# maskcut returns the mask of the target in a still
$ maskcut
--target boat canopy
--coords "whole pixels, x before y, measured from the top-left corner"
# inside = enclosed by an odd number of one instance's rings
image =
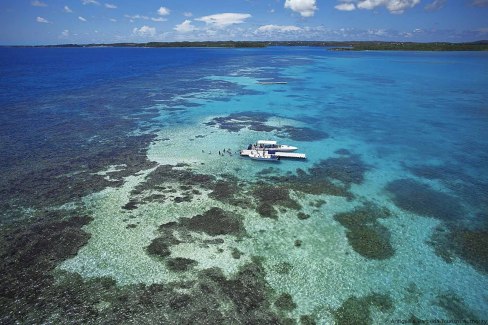
[[[263,140],[258,140],[257,143],[259,145],[276,145],[277,143],[277,141]]]

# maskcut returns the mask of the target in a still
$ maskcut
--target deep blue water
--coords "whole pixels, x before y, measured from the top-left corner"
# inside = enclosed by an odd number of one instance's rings
[[[321,48],[277,47],[260,49],[22,48],[0,48],[0,198],[3,252],[11,252],[2,269],[16,280],[23,259],[37,261],[31,267],[59,279],[61,271],[83,279],[113,278],[121,292],[139,295],[133,284],[163,284],[201,276],[208,267],[219,267],[229,279],[240,275],[237,271],[255,255],[261,258],[265,281],[273,301],[281,293],[289,294],[297,307],[281,310],[280,315],[298,321],[304,314],[322,324],[364,312],[364,306],[376,306],[373,323],[416,316],[422,319],[482,319],[487,317],[488,145],[488,53],[476,52],[338,52]],[[144,249],[158,234],[160,224],[199,215],[214,206],[241,214],[248,237],[238,239],[223,234],[219,254],[193,230],[173,230],[183,244],[172,244],[171,255],[196,261],[195,269],[187,274],[174,273],[158,259],[150,258]],[[151,195],[127,208],[128,201],[143,195],[134,186],[141,183],[156,165],[183,164],[191,171],[227,181],[236,177],[243,192],[236,195],[251,206],[249,211],[234,201],[208,196],[200,183],[192,184],[199,199],[159,201],[153,197],[170,195],[159,187],[149,188]],[[59,312],[61,296],[51,297],[60,286],[43,278],[28,284],[11,298],[36,311],[30,316],[15,316],[13,304],[6,303],[6,321],[40,321]],[[234,152],[259,138],[269,138],[297,146],[308,155],[307,161],[284,161],[270,167],[233,155],[216,155],[220,148],[231,148]],[[252,203],[259,196],[260,181],[290,191],[277,203],[274,218],[262,218]],[[94,217],[85,227],[62,224],[59,235],[37,250],[24,249],[44,236],[43,225],[53,230],[52,222],[82,215]],[[96,307],[102,320],[120,310],[116,302],[98,301],[89,294],[92,284],[83,284],[75,301],[85,301],[87,309]],[[29,295],[39,282],[51,302],[46,310],[34,308]],[[68,253],[54,244],[68,234],[81,242]],[[159,186],[180,182],[179,196],[187,184],[181,175],[170,175]],[[259,86],[262,80],[288,81],[286,85]],[[342,194],[321,187],[336,186],[348,193]],[[151,310],[132,311],[133,315],[153,315]],[[244,254],[242,258],[230,257],[237,247]],[[304,214],[298,222],[295,217],[297,206]],[[70,312],[86,321],[80,310]],[[74,230],[91,234],[87,239]],[[294,176],[307,181],[298,185]],[[193,233],[194,242],[183,238]],[[383,298],[396,307],[389,309]],[[391,211],[385,218],[381,209]],[[100,309],[106,303],[114,308]]]

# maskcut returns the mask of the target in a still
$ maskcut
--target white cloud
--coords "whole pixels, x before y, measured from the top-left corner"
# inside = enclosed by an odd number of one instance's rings
[[[190,12],[186,12],[183,14],[185,17],[189,17],[188,18],[193,16],[194,15]]]
[[[70,34],[69,30],[65,30],[62,32],[61,33],[60,37],[63,38],[67,38],[71,35]]]
[[[286,26],[282,25],[264,25],[259,27],[256,31],[256,32],[261,33],[280,32],[289,32],[299,31],[303,30],[299,27],[291,25]]]
[[[117,19],[111,18],[110,21],[113,22],[117,22]]]
[[[387,31],[384,29],[369,29],[368,32],[369,35],[382,36],[387,36],[389,35]]]
[[[38,23],[51,23],[46,19],[41,17],[37,17],[36,20]]]
[[[335,9],[342,11],[352,11],[356,9],[356,7],[354,3],[342,3],[335,6]]]
[[[84,22],[88,21],[83,17],[79,16],[78,19],[83,22]]]
[[[351,11],[355,9],[362,9],[371,10],[376,8],[382,6],[386,7],[391,13],[396,14],[402,14],[405,10],[413,7],[420,3],[420,0],[338,0],[342,2],[334,7],[338,10],[347,11]],[[436,3],[441,3],[445,2],[445,0],[432,0]]]
[[[100,5],[100,3],[98,1],[94,0],[81,0],[83,5],[90,5],[88,4]]]
[[[429,11],[433,11],[441,9],[444,5],[446,1],[447,0],[434,0],[432,3],[428,4],[425,6],[425,10]]]
[[[158,12],[159,15],[164,16],[168,15],[170,14],[170,10],[168,8],[164,7],[160,7],[157,12]]]
[[[471,3],[471,5],[479,7],[483,7],[488,6],[488,0],[472,0]]]
[[[38,0],[35,0],[31,2],[31,5],[35,7],[47,7],[47,4],[43,2]]]
[[[117,6],[113,4],[105,3],[105,7],[111,9],[116,9],[117,7]]]
[[[133,20],[139,19],[148,20],[150,19],[150,17],[137,14],[138,15],[125,15],[125,17],[130,19]]]
[[[137,36],[144,37],[154,37],[156,34],[156,28],[147,26],[141,26],[143,27],[133,29],[133,34]]]
[[[384,6],[392,13],[399,14],[403,13],[405,9],[411,8],[420,3],[420,0],[358,0],[357,7],[361,9],[366,9],[370,10],[375,8],[379,6]]]
[[[177,24],[174,28],[174,30],[180,33],[188,33],[197,30],[197,28],[191,24],[191,20],[186,20],[180,24]]]
[[[68,13],[73,13],[73,12],[68,6],[64,6],[64,11]]]
[[[310,17],[314,15],[315,10],[317,10],[316,4],[316,0],[286,0],[285,3],[284,7],[287,8],[291,9],[293,11],[300,13],[301,16],[306,17]]]
[[[235,24],[239,24],[244,23],[245,20],[251,17],[251,14],[231,13],[220,13],[222,14],[217,14],[201,17],[195,20],[200,21],[207,23],[206,24],[214,26],[220,28],[226,27]]]
[[[152,17],[151,20],[155,22],[160,22],[167,21],[167,19],[160,17],[155,17],[157,18]]]

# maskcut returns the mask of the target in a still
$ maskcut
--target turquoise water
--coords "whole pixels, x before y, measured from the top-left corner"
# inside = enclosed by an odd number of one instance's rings
[[[488,54],[470,52],[338,52],[308,47],[234,50],[173,49],[169,50],[107,49],[88,53],[95,65],[74,64],[80,73],[65,77],[67,82],[52,75],[29,96],[27,87],[35,83],[39,68],[50,69],[54,63],[23,62],[14,67],[2,65],[7,92],[1,96],[3,115],[4,161],[2,173],[7,175],[1,191],[17,193],[3,200],[3,225],[15,219],[28,225],[42,211],[59,211],[67,217],[86,213],[93,219],[80,230],[90,235],[72,254],[64,255],[48,270],[54,279],[49,288],[56,288],[63,277],[81,276],[82,281],[115,280],[115,289],[137,295],[140,285],[200,283],[207,269],[218,269],[226,279],[239,279],[245,266],[259,263],[266,293],[261,304],[282,321],[325,324],[370,323],[380,324],[396,320],[488,320],[487,241],[488,235]],[[238,150],[259,139],[270,139],[298,147],[308,160],[283,160],[275,165],[239,157]],[[87,299],[99,313],[91,321],[100,322],[121,309],[115,301]],[[215,293],[224,320],[240,300]],[[135,319],[159,319],[149,307],[130,311]],[[26,185],[45,189],[33,193],[18,185],[32,173],[42,180]],[[191,297],[189,315],[199,297],[193,287],[175,290]],[[53,179],[66,177],[66,183],[59,185],[60,191],[77,194],[63,196],[45,188],[59,186]],[[161,237],[170,253],[147,249]],[[255,319],[255,308],[241,313],[240,321]],[[179,258],[190,264],[177,270],[169,263]],[[206,212],[213,211],[205,222],[190,221]],[[150,140],[132,143],[127,139],[151,136]],[[262,85],[257,82],[273,80],[288,84]],[[231,215],[221,220],[214,207]],[[53,150],[71,163],[52,158]],[[239,233],[230,230],[237,220],[241,223]],[[30,127],[26,134],[19,135],[17,127]],[[16,167],[9,162],[20,156]],[[39,135],[47,140],[39,147]],[[101,63],[115,59],[109,67]],[[42,161],[42,169],[32,164]]]

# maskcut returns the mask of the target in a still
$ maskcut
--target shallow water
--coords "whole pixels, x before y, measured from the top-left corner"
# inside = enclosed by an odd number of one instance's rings
[[[248,265],[259,265],[263,271],[252,274],[260,286],[235,298],[222,287],[212,294],[224,320],[236,311],[238,321],[265,320],[269,312],[282,321],[329,323],[384,323],[391,320],[434,319],[488,319],[487,245],[488,171],[488,54],[470,52],[334,52],[319,48],[279,48],[259,49],[0,49],[1,158],[2,254],[14,251],[2,268],[13,275],[26,257],[37,261],[51,255],[51,264],[33,263],[27,270],[41,269],[50,276],[27,284],[14,295],[6,284],[5,321],[56,320],[63,297],[53,293],[60,288],[71,290],[69,278],[81,280],[71,298],[84,301],[83,308],[68,310],[71,319],[98,322],[119,317],[122,310],[129,320],[163,320],[178,323],[183,316],[161,316],[150,307],[169,298],[153,295],[143,304],[137,298],[156,284],[172,287],[170,296],[184,293],[189,318],[199,310],[199,293],[187,283],[207,283],[205,272],[219,269],[228,281],[241,281]],[[77,215],[87,215],[94,219],[73,229],[89,236],[67,253],[49,247],[58,237],[49,238],[40,250],[15,249],[39,243],[44,225]],[[306,161],[283,160],[273,165],[239,157],[238,150],[259,139],[273,139],[297,147],[309,157]],[[114,280],[106,294],[131,296],[132,310],[104,297],[95,298],[89,291],[102,279]],[[263,289],[262,309],[239,310],[239,300]],[[147,250],[158,238],[165,243],[156,253]],[[269,80],[288,81],[285,85],[262,85],[257,82]],[[49,300],[49,308],[39,308],[32,298]],[[15,314],[15,300],[31,312]],[[239,233],[212,223],[213,219],[237,228]],[[38,281],[43,297],[30,294]],[[61,238],[70,232],[73,226],[59,230]]]

